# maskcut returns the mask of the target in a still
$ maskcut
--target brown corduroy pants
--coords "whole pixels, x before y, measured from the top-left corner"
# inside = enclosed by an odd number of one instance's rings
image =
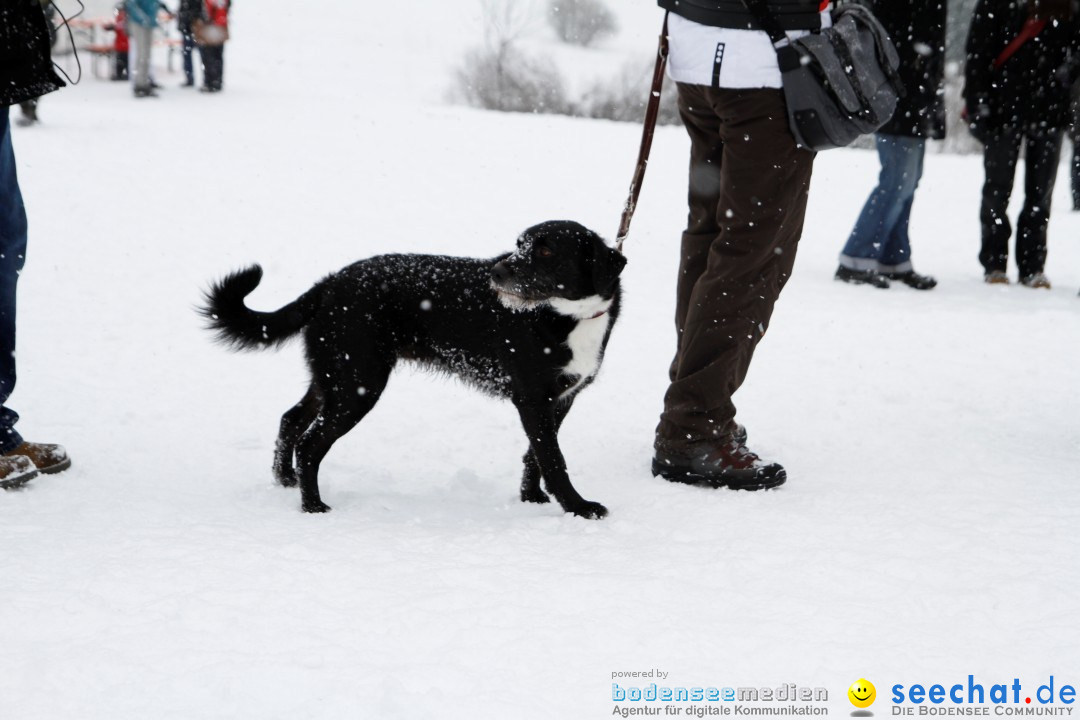
[[[687,450],[730,432],[736,411],[731,397],[744,381],[754,350],[768,326],[775,303],[792,270],[799,238],[802,232],[814,154],[797,146],[788,128],[782,91],[774,89],[719,89],[696,85],[678,84],[679,109],[691,140],[688,226],[682,237],[676,308],[677,351],[670,368],[670,382],[657,432],[657,445],[673,451]]]

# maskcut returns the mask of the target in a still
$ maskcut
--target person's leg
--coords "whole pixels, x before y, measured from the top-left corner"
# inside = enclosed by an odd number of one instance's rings
[[[1073,132],[1072,149],[1071,174],[1071,185],[1073,201],[1073,209],[1080,211],[1080,128]]]
[[[924,139],[896,136],[891,136],[890,140],[894,146],[892,158],[898,168],[893,177],[896,208],[896,215],[889,228],[879,255],[879,272],[895,274],[908,272],[912,270],[909,230],[910,217],[914,196],[923,171],[926,144]]]
[[[1025,135],[1025,202],[1017,222],[1016,259],[1021,279],[1043,272],[1047,251],[1047,228],[1050,216],[1052,196],[1059,164],[1062,139],[1062,130],[1045,130]]]
[[[185,77],[185,86],[190,86],[194,84],[194,69],[193,54],[195,45],[194,34],[189,30],[182,30],[182,58],[183,70]]]
[[[883,134],[876,134],[875,139],[881,166],[878,185],[870,194],[840,255],[839,262],[841,267],[851,270],[881,272],[879,260],[894,229],[901,220],[906,201],[912,195],[917,181],[914,177],[914,163],[915,158],[909,138]]]
[[[129,60],[128,51],[118,51],[114,53],[115,59],[114,72],[112,80],[117,81],[123,81],[129,79],[128,68]]]
[[[1071,172],[1071,187],[1074,210],[1080,210],[1080,80],[1073,86],[1072,115],[1072,122],[1069,133],[1072,143]]]
[[[204,46],[203,50],[204,64],[204,87],[212,91],[220,90],[222,86],[222,69],[223,57],[222,53],[223,49],[219,44],[215,46]]]
[[[223,89],[224,63],[224,52],[225,42],[218,49],[218,68],[217,85],[216,89],[220,91]]]
[[[18,277],[24,263],[27,240],[27,218],[18,182],[10,131],[9,110],[4,106],[0,110],[0,455],[10,452],[24,441],[13,427],[19,416],[5,405],[16,384],[15,344],[16,334],[16,288]]]
[[[135,51],[134,84],[136,93],[146,93],[150,91],[150,77],[149,73],[150,63],[150,55],[152,47],[152,28],[133,24],[130,35]]]
[[[719,232],[716,210],[720,201],[720,176],[723,146],[719,131],[719,120],[707,101],[704,86],[678,84],[678,99],[680,114],[691,141],[688,194],[688,213],[687,228],[682,234],[681,240],[679,273],[677,281],[675,317],[676,337],[676,354],[669,370],[669,381],[674,382],[677,376],[685,320],[694,286],[705,269],[709,248]]]
[[[978,257],[985,274],[1007,271],[1008,243],[1011,232],[1011,225],[1007,214],[1022,137],[1018,131],[999,131],[988,136],[984,148],[984,169],[985,175],[980,212],[981,230],[981,249]]]
[[[657,432],[657,444],[677,453],[731,432],[736,411],[731,397],[744,381],[753,352],[767,328],[776,299],[789,278],[803,224],[814,154],[797,147],[788,127],[782,92],[770,89],[734,90],[703,88],[704,96],[718,123],[718,137],[722,147],[718,187],[711,191],[719,199],[713,211],[719,231],[710,242],[704,265],[686,300],[679,353]]]

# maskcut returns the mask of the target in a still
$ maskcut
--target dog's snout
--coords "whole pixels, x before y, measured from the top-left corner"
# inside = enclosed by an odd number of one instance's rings
[[[504,262],[498,262],[493,267],[491,273],[492,280],[499,283],[505,282],[511,278],[513,274],[512,269]]]

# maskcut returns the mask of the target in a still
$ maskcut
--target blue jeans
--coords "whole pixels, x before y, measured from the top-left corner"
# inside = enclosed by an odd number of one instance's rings
[[[9,107],[0,107],[0,453],[7,453],[23,442],[14,426],[19,416],[5,405],[14,388],[16,380],[15,343],[16,283],[24,262],[27,242],[27,221],[23,200],[18,183],[10,131]]]
[[[870,270],[881,273],[898,273],[912,270],[910,241],[908,233],[911,210],[915,192],[922,174],[925,149],[925,139],[877,133],[875,138],[881,166],[878,185],[870,195],[840,256],[840,265],[855,270]]]

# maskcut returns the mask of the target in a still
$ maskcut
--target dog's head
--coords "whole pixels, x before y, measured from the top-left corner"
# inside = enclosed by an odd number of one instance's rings
[[[492,285],[504,305],[513,309],[523,310],[547,304],[562,314],[586,316],[609,306],[618,287],[618,278],[627,261],[622,254],[608,246],[598,234],[573,221],[549,221],[529,228],[518,238],[516,252],[494,264],[491,273]]]

